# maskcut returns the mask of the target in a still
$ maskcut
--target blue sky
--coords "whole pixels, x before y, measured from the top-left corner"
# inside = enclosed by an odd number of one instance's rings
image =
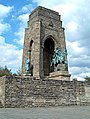
[[[66,39],[68,54],[69,66],[69,70],[73,77],[81,77],[90,76],[90,54],[89,50],[90,46],[90,32],[89,34],[90,28],[90,2],[89,0],[85,1],[87,0],[0,0],[0,52],[0,66],[4,66],[6,65],[14,72],[15,72],[21,67],[22,61],[22,51],[24,39],[24,29],[25,29],[27,25],[28,17],[32,10],[33,10],[39,5],[57,11],[61,16],[63,23],[63,27],[65,27],[65,31]]]

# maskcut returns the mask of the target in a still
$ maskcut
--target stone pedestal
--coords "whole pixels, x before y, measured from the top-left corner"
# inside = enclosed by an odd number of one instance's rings
[[[9,76],[7,77],[3,76],[5,77],[0,77],[0,103],[1,107],[8,108],[22,108],[39,107],[47,107],[54,106],[52,107],[61,106],[78,105],[85,103],[84,104],[84,105],[88,103],[89,106],[90,104],[89,100],[85,100],[89,102],[84,103],[82,99],[82,97],[85,97],[84,82],[76,81],[57,80],[45,79],[38,79],[33,77],[25,76]],[[86,97],[88,93],[89,94],[87,91],[86,95]]]
[[[49,79],[62,80],[68,80],[69,82],[71,75],[67,72],[69,71],[58,71],[50,73],[48,77]]]

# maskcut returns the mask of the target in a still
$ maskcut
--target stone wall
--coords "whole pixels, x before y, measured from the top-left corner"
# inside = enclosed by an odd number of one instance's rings
[[[84,101],[86,105],[90,105],[90,83],[85,83],[85,93],[84,100],[86,101]]]
[[[0,77],[0,107],[4,107],[5,105],[5,81],[6,77],[4,76],[2,77]]]
[[[19,77],[7,77],[3,79],[5,82],[5,104],[2,106],[7,107],[18,107],[22,108],[29,107],[42,107],[57,106],[70,105],[74,105],[81,104],[80,101],[82,100],[79,98],[85,95],[84,86],[83,82],[71,81],[54,80],[52,79],[38,79],[27,77],[21,77],[17,76]]]

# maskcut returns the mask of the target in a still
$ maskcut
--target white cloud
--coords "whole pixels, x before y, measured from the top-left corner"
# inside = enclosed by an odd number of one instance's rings
[[[1,36],[0,37],[0,52],[1,50],[0,55],[0,66],[5,66],[5,65],[14,70],[11,71],[17,71],[21,66],[22,52],[22,48],[20,51],[15,45],[11,44],[5,43],[5,38]]]
[[[19,38],[18,39],[14,39],[14,42],[19,43],[17,44],[23,45],[24,41],[24,36],[25,28],[27,24],[27,22],[29,19],[29,14],[27,13],[28,14],[23,14],[18,17],[18,19],[20,22],[20,26],[18,31],[14,33],[16,34],[15,35]]]
[[[5,42],[5,38],[1,36],[0,37],[0,44],[4,44]]]
[[[68,42],[70,41],[67,42],[67,46],[68,52],[72,55],[82,55],[83,54],[85,50],[84,46],[82,47],[81,47],[79,42],[77,41]],[[72,40],[73,40],[73,39],[72,38]]]
[[[66,3],[68,1],[64,0],[52,0],[54,1],[50,0],[33,0],[33,2],[35,2],[39,5],[41,5],[47,7],[51,7],[55,6],[59,4]]]
[[[21,12],[25,13],[30,12],[33,10],[33,5],[32,4],[28,4],[24,6],[23,6],[21,10]]]
[[[9,6],[5,6],[1,4],[0,5],[0,35],[9,30],[10,28],[10,24],[9,24],[5,22],[4,23],[4,18],[8,16],[8,15],[11,11],[11,10],[14,8]]]
[[[10,25],[8,23],[4,22],[4,15],[8,16],[6,15],[12,10],[10,9],[8,10],[7,8],[7,12],[3,12],[2,17],[1,15],[2,19],[0,22],[0,36],[1,34],[0,39],[0,51],[3,51],[1,52],[0,53],[0,66],[5,66],[5,65],[9,68],[14,72],[18,70],[20,67],[21,69],[22,61],[22,49],[19,49],[16,45],[12,44],[6,43],[5,39],[6,38],[1,35],[6,31],[10,29]],[[20,23],[20,25],[19,30],[14,34],[17,36],[17,40],[16,41],[21,45],[23,44],[24,38],[24,32],[27,22],[29,18],[29,14],[24,14],[20,15],[17,19]],[[9,6],[8,8],[10,8]]]
[[[77,80],[80,81],[85,81],[85,78],[80,77],[76,77]]]
[[[59,12],[59,13],[62,17],[63,18],[65,19],[66,17],[70,16],[71,13],[74,13],[74,9],[76,8],[76,5],[71,3],[64,4],[63,2],[63,4],[59,4],[55,6],[51,7],[54,8],[52,9]]]
[[[76,22],[72,21],[70,22],[69,22],[67,26],[67,30],[69,30],[69,32],[73,32],[77,30],[78,24]]]
[[[1,4],[0,5],[0,19],[3,19],[4,17],[8,17],[7,16],[11,11],[11,10],[14,8],[9,6],[5,6]]]
[[[17,65],[17,60],[13,59],[17,56],[14,55],[19,53],[17,53],[18,50],[14,45],[5,43],[5,39],[2,35],[3,33],[9,30],[10,30],[10,24],[6,23],[4,20],[4,18],[8,17],[8,15],[11,11],[11,10],[14,8],[9,6],[5,6],[1,4],[0,5],[0,36],[1,34],[0,39],[0,52],[1,50],[0,55],[0,66],[5,66],[6,65],[10,67],[14,66],[14,70]],[[15,65],[11,65],[13,64],[13,60]]]
[[[81,68],[83,67],[79,67],[75,66],[77,67],[74,66],[72,67],[70,67],[69,71],[70,69],[70,73],[72,73],[72,77],[75,78],[80,77],[84,78],[82,77],[90,76],[90,68],[85,67]]]
[[[18,20],[20,20],[21,24],[26,25],[26,24],[29,19],[29,13],[25,14],[23,14],[18,17]]]
[[[8,31],[10,28],[10,24],[2,22],[0,22],[0,35],[6,31]]]

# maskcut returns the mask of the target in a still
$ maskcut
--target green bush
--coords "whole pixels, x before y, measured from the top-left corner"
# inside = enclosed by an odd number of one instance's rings
[[[11,69],[8,69],[6,65],[5,67],[0,67],[0,77],[6,75],[7,76],[12,75]]]

